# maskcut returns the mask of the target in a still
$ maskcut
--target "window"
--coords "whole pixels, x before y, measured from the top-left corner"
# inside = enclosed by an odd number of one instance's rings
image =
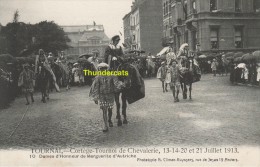
[[[212,49],[218,49],[219,47],[219,29],[217,28],[211,28],[210,35],[211,50]]]
[[[188,39],[189,39],[188,35],[188,31],[186,29],[185,34],[185,43],[188,43]]]
[[[215,10],[217,10],[217,0],[210,0],[210,10],[211,12]]]
[[[258,0],[254,0],[253,2],[253,6],[254,12],[260,12],[260,1]]]
[[[192,6],[193,10],[196,10],[196,1],[195,0],[192,2]]]
[[[163,12],[164,16],[166,13],[166,9],[165,5],[166,5],[164,1],[163,8]]]
[[[171,0],[170,0],[168,4],[168,13],[171,14]]]
[[[235,12],[241,12],[241,0],[235,0]]]
[[[234,35],[235,41],[235,48],[243,48],[243,28],[241,27],[236,27],[235,30],[235,37]]]
[[[165,15],[169,14],[168,13],[168,1],[166,1],[166,7],[165,5],[166,11]]]
[[[196,10],[196,0],[193,0],[191,6],[191,13],[197,13]]]
[[[97,45],[100,44],[101,41],[96,39],[92,39],[94,40],[91,40],[91,44],[93,45]]]

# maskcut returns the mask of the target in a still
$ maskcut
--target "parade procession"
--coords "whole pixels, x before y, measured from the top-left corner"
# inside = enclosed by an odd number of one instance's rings
[[[29,1],[23,4],[15,0],[11,3],[4,0],[0,0],[0,149],[6,150],[15,149],[62,148],[94,148],[98,150],[102,148],[126,148],[132,150],[152,149],[157,154],[171,152],[168,146],[172,146],[172,153],[176,151],[174,146],[186,148],[192,153],[192,147],[205,146],[207,150],[212,150],[206,146],[218,147],[229,146],[236,148],[246,146],[259,148],[260,140],[260,12],[260,0],[156,0],[94,1],[59,1],[37,2]],[[158,151],[155,147],[164,147]],[[34,18],[28,15],[35,13]],[[144,160],[137,156],[138,161]],[[15,7],[15,3],[22,7]]]

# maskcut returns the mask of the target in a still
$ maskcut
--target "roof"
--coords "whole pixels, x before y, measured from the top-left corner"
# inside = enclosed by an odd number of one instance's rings
[[[63,27],[64,32],[67,33],[79,32],[90,31],[96,30],[97,31],[104,31],[104,29],[103,25],[72,25],[70,26],[61,26],[62,29]]]
[[[84,33],[79,40],[80,41],[86,41],[92,38],[93,40],[93,38],[96,39],[102,39],[104,41],[108,41],[110,40],[106,34],[105,35],[104,31],[88,31],[84,32]]]
[[[123,19],[123,20],[131,15],[132,12],[130,12],[124,16]]]

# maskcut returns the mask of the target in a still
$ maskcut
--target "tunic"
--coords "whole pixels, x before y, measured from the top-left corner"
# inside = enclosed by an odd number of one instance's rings
[[[90,91],[89,96],[92,100],[99,101],[100,107],[102,109],[113,108],[114,102],[115,93],[118,92],[123,89],[124,85],[123,82],[119,81],[116,76],[96,76],[91,87]]]
[[[157,78],[161,80],[161,81],[165,81],[167,69],[166,70],[166,66],[163,67],[162,65],[158,70],[157,74]]]
[[[34,72],[30,70],[26,71],[27,70],[23,70],[20,75],[19,77],[18,86],[21,86],[22,87],[22,91],[25,93],[29,93],[28,92],[32,93],[34,91],[34,87],[35,77]]]
[[[170,71],[171,77],[171,84],[170,82],[171,87],[175,86],[179,86],[180,84],[180,69],[177,65],[176,67],[171,67],[169,71]]]
[[[123,51],[120,45],[115,46],[112,44],[110,44],[105,50],[105,54],[104,56],[105,60],[105,64],[106,62],[109,66],[111,70],[116,70],[119,65],[120,64],[118,59],[121,58],[119,57],[123,56]],[[117,58],[117,60],[112,60],[114,57]]]

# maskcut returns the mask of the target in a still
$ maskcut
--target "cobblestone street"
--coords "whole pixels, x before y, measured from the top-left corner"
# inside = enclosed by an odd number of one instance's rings
[[[114,127],[110,128],[108,133],[102,133],[102,114],[98,106],[88,99],[89,86],[81,87],[73,87],[69,92],[62,88],[61,93],[51,93],[49,101],[45,104],[40,101],[40,94],[36,92],[34,104],[26,106],[24,97],[19,97],[13,102],[9,108],[0,111],[0,148],[5,149],[17,148],[22,149],[42,146],[43,147],[57,146],[64,147],[112,147],[135,146],[167,146],[172,145],[199,146],[215,145],[219,146],[232,145],[260,146],[260,89],[255,87],[237,86],[231,85],[228,77],[207,75],[203,75],[201,81],[193,84],[192,101],[188,100],[183,100],[181,94],[179,103],[174,103],[171,92],[163,93],[160,81],[154,78],[145,80],[146,92],[146,98],[128,106],[127,111],[129,124],[117,127],[115,118],[116,114],[115,109],[113,111],[113,119]],[[17,129],[16,128],[23,116],[23,120]]]

